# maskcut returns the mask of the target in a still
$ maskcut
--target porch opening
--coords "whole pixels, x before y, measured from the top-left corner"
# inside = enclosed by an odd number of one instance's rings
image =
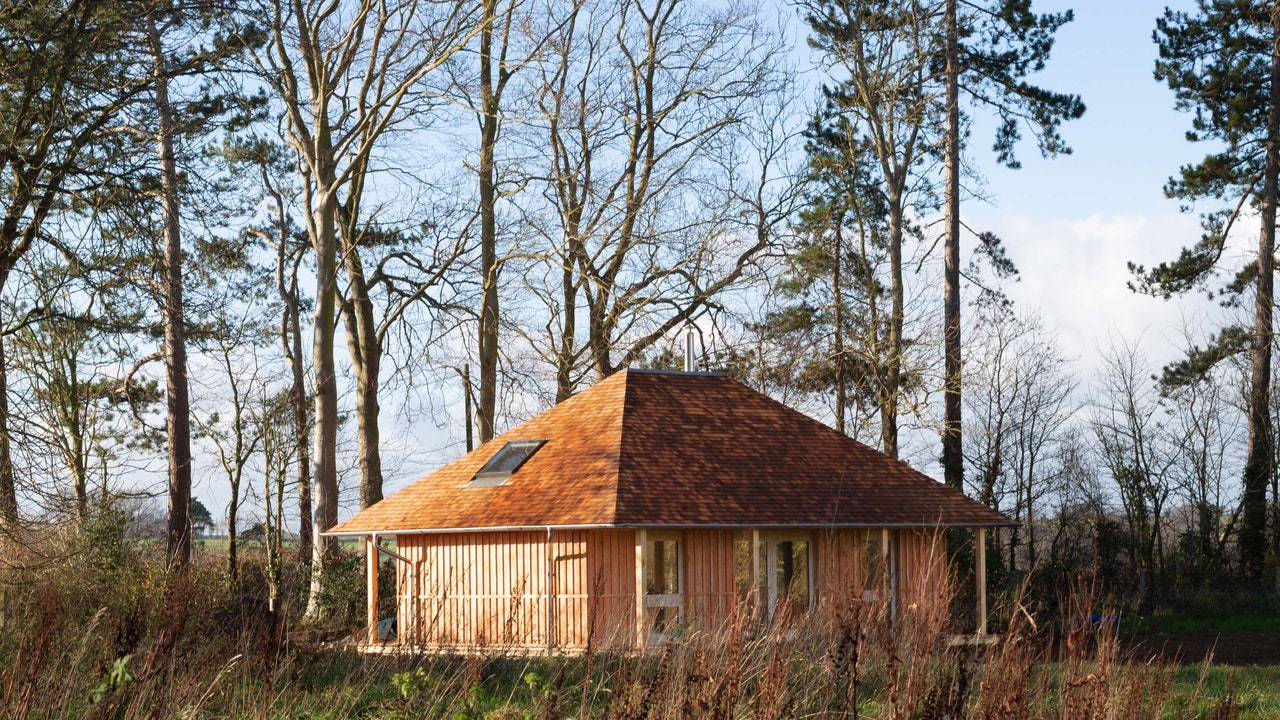
[[[684,602],[683,564],[681,541],[678,534],[649,532],[646,538],[644,548],[644,621],[649,645],[662,642],[669,638],[683,620]]]

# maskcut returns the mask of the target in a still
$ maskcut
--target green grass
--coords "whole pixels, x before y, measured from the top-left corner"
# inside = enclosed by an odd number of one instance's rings
[[[300,691],[292,700],[296,717],[321,717],[339,707],[342,715],[377,718],[428,715],[442,717],[484,718],[519,718],[535,716],[548,705],[544,692],[557,685],[580,689],[582,662],[576,659],[516,661],[497,660],[480,661],[472,671],[484,677],[466,692],[451,693],[446,689],[463,670],[464,660],[438,662],[430,671],[416,672],[406,664],[355,659],[350,656],[331,656],[298,674],[296,689]],[[1238,668],[1189,664],[1175,667],[1168,706],[1189,710],[1192,717],[1212,717],[1214,710],[1228,704],[1235,711],[1228,716],[1242,720],[1272,720],[1280,716],[1280,666]],[[859,714],[875,718],[883,709],[881,696],[862,697]],[[565,717],[577,715],[580,693],[576,690],[556,704]],[[1057,664],[1043,664],[1040,672],[1057,672]],[[598,716],[605,708],[593,707],[589,715]],[[594,695],[595,702],[604,702],[604,695]]]
[[[1271,720],[1280,716],[1280,665],[1237,667],[1214,665],[1205,670],[1201,665],[1180,665],[1175,671],[1172,697],[1185,704],[1191,697],[1199,697],[1191,706],[1198,715],[1204,716],[1227,695],[1234,694],[1235,706],[1239,711],[1241,720]]]
[[[1145,617],[1127,617],[1121,621],[1121,632],[1125,634],[1158,633],[1172,635],[1184,635],[1205,633],[1218,634],[1227,634],[1253,632],[1280,632],[1280,611],[1272,607],[1256,607],[1237,610],[1208,610],[1173,613],[1159,613]]]

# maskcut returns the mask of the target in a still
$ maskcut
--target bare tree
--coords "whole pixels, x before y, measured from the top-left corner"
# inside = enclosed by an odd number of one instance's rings
[[[1121,343],[1103,353],[1101,370],[1094,388],[1090,411],[1090,426],[1096,441],[1101,461],[1109,474],[1120,500],[1129,531],[1129,554],[1141,601],[1148,604],[1161,570],[1158,563],[1163,557],[1163,532],[1171,492],[1170,471],[1178,459],[1169,447],[1157,387],[1152,379],[1149,366],[1137,345]]]
[[[295,407],[291,388],[285,392],[274,396],[265,393],[257,400],[259,409],[256,415],[260,423],[261,451],[262,497],[264,508],[265,543],[267,554],[267,577],[270,594],[269,603],[273,611],[278,611],[282,586],[283,570],[282,553],[284,537],[285,497],[290,465],[305,446],[296,444],[296,437],[288,426]]]
[[[221,314],[208,358],[217,365],[217,372],[208,374],[217,379],[213,385],[203,389],[209,394],[202,398],[204,412],[193,415],[202,436],[212,447],[218,465],[226,480],[230,496],[225,517],[228,537],[227,568],[229,582],[233,587],[239,582],[238,533],[238,515],[249,489],[245,485],[246,473],[264,441],[265,421],[261,416],[265,409],[259,400],[273,380],[263,366],[257,350],[271,339],[268,328],[260,319],[271,315],[264,308],[252,304]]]
[[[519,20],[517,14],[523,4],[520,0],[502,3],[497,0],[481,0],[482,15],[479,37],[478,103],[465,82],[456,83],[464,99],[475,112],[480,134],[478,163],[476,169],[478,180],[478,213],[480,224],[480,278],[482,291],[478,325],[479,395],[476,410],[477,429],[480,442],[485,443],[493,437],[497,399],[500,312],[499,295],[500,266],[497,240],[498,171],[495,160],[504,114],[503,98],[508,84],[524,61],[509,61],[513,33]],[[496,52],[494,46],[495,35],[498,41]]]
[[[315,400],[314,437],[312,452],[315,507],[312,592],[308,612],[315,613],[323,562],[334,543],[320,536],[337,522],[337,453],[338,393],[334,352],[338,304],[339,212],[347,204],[348,227],[356,227],[360,194],[376,152],[390,130],[412,115],[408,107],[424,78],[460,49],[476,30],[470,2],[432,3],[421,0],[294,0],[264,4],[245,21],[267,17],[269,37],[265,49],[252,54],[262,80],[272,89],[284,115],[288,143],[297,155],[307,215],[306,229],[315,254],[317,278],[312,347]],[[348,241],[348,255],[355,247]]]
[[[1207,373],[1194,381],[1166,388],[1165,406],[1169,415],[1167,422],[1168,441],[1177,460],[1169,465],[1169,479],[1176,498],[1184,503],[1189,515],[1185,523],[1194,542],[1183,548],[1202,587],[1207,587],[1224,565],[1226,545],[1235,534],[1239,509],[1228,509],[1229,475],[1234,460],[1233,451],[1241,439],[1238,430],[1243,418],[1230,401],[1235,389],[1223,376],[1233,369],[1228,365]]]
[[[1008,513],[1021,524],[1007,533],[1007,569],[1017,571],[1019,547],[1026,547],[1026,569],[1033,569],[1037,560],[1037,523],[1048,499],[1059,494],[1062,478],[1072,465],[1066,431],[1076,408],[1072,400],[1075,387],[1068,360],[1057,347],[1050,334],[1034,316],[1020,317],[1003,305],[984,306],[965,357],[971,382],[967,399],[970,424],[966,431],[968,462],[973,472],[966,475],[970,491],[985,504]]]
[[[462,309],[455,283],[455,265],[466,249],[466,238],[443,213],[417,227],[404,230],[384,230],[375,226],[354,227],[343,217],[343,256],[347,282],[340,289],[340,308],[356,382],[356,409],[360,478],[360,508],[368,507],[382,499],[383,480],[379,430],[381,375],[389,341],[397,330],[410,330],[400,334],[417,336],[416,344],[429,348],[439,324],[429,317],[423,319],[417,309],[444,313],[445,317]]]
[[[537,172],[530,182],[542,202],[525,206],[545,249],[540,257],[547,283],[533,288],[547,306],[546,335],[531,339],[555,368],[558,401],[569,396],[588,372],[601,379],[633,363],[673,331],[715,309],[725,293],[751,277],[762,254],[776,243],[795,194],[783,161],[795,130],[783,113],[786,87],[779,39],[770,37],[757,10],[739,5],[711,10],[676,2],[635,0],[621,4],[582,3],[560,24],[540,63],[532,93],[538,109],[524,137],[536,159]]]

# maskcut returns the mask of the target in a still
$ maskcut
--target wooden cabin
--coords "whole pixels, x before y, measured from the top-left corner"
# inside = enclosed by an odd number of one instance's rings
[[[949,574],[942,530],[957,527],[977,529],[978,633],[985,633],[984,529],[1011,524],[1006,517],[861,443],[720,374],[630,370],[618,373],[498,437],[335,527],[329,535],[362,538],[369,560],[370,644],[390,643],[421,648],[564,652],[593,647],[633,647],[658,643],[678,629],[714,629],[724,623],[737,603],[747,600],[765,618],[853,599],[907,606],[942,593]],[[378,556],[394,559],[398,603],[395,638],[380,639],[376,626]]]

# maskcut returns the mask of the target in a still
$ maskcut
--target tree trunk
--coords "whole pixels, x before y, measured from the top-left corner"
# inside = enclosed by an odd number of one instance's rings
[[[349,236],[342,253],[349,282],[348,298],[341,306],[347,338],[347,345],[356,382],[356,410],[360,479],[360,509],[367,508],[383,498],[383,478],[381,469],[379,421],[380,407],[378,399],[380,364],[382,349],[377,333],[368,286],[352,226],[357,221],[353,212],[345,225]]]
[[[336,459],[336,445],[338,418],[336,374],[334,355],[336,299],[336,222],[335,167],[330,148],[329,131],[324,116],[318,114],[317,146],[325,149],[325,156],[318,158],[319,172],[315,180],[317,191],[312,203],[317,270],[317,283],[313,335],[313,371],[315,379],[315,411],[313,445],[314,512],[311,579],[307,616],[314,618],[319,614],[318,602],[322,589],[325,560],[336,550],[336,541],[321,535],[337,523],[338,493]]]
[[[17,533],[18,508],[16,494],[15,478],[12,465],[9,426],[9,418],[10,414],[7,389],[7,364],[4,345],[4,337],[0,334],[0,534],[12,536]],[[4,282],[0,280],[0,288]]]
[[[164,249],[164,299],[163,314],[165,359],[168,449],[168,497],[167,556],[170,566],[181,567],[190,562],[190,520],[191,476],[190,413],[185,344],[182,255],[178,184],[173,139],[172,110],[168,95],[167,71],[158,28],[153,17],[149,25],[149,37],[154,60],[155,90],[163,215]]]
[[[1016,549],[1019,544],[1019,530],[1021,526],[1020,513],[1015,513],[1015,518],[1019,523],[1019,525],[1009,528],[1008,556],[1008,572],[1012,575],[1016,574]]]
[[[279,229],[277,264],[277,289],[282,301],[283,309],[280,330],[280,341],[291,375],[289,402],[292,413],[293,435],[293,453],[295,457],[298,487],[299,531],[299,557],[310,558],[312,548],[312,525],[311,474],[308,434],[310,425],[306,393],[305,372],[302,360],[302,339],[296,265],[286,285],[285,266],[287,258],[286,231],[282,199],[277,193],[276,197]],[[283,514],[277,522],[283,523]]]
[[[1028,467],[1024,481],[1026,494],[1026,512],[1027,534],[1028,558],[1027,568],[1031,571],[1037,564],[1036,548],[1035,517],[1033,497],[1034,461],[1032,461]]]
[[[842,275],[843,245],[842,225],[843,217],[839,216],[836,220],[833,239],[834,245],[832,256],[833,262],[832,273],[833,316],[836,406],[835,411],[836,430],[843,434],[847,434],[846,419],[846,411],[848,403],[848,396],[844,341],[844,325]]]
[[[498,96],[495,92],[491,66],[493,30],[497,12],[497,0],[483,0],[480,39],[480,84],[482,112],[479,170],[479,193],[480,197],[482,306],[479,321],[479,344],[480,388],[477,415],[479,440],[482,444],[493,438],[496,410],[496,385],[497,381],[499,304],[498,291],[499,270],[496,249],[496,198],[494,154],[499,129]]]
[[[995,487],[1000,475],[1003,460],[1001,431],[997,427],[992,454],[989,465],[985,470],[982,488],[979,499],[983,503],[992,509],[996,509]]]
[[[1273,471],[1271,479],[1271,490],[1272,494],[1271,511],[1272,524],[1271,547],[1272,560],[1274,564],[1274,579],[1273,594],[1280,598],[1280,477]]]
[[[230,484],[231,496],[227,516],[227,534],[228,538],[227,551],[227,565],[229,586],[234,589],[238,583],[238,508],[240,500],[240,484],[238,478]]]
[[[942,463],[946,484],[958,490],[963,490],[963,478],[961,380],[961,314],[959,284],[960,240],[960,141],[958,88],[959,82],[959,50],[957,8],[958,0],[946,0],[946,110],[945,147],[945,225],[944,274],[944,418],[942,444]]]
[[[1260,200],[1261,227],[1259,241],[1255,304],[1255,327],[1249,400],[1249,436],[1244,478],[1242,525],[1239,541],[1242,570],[1249,587],[1262,591],[1266,549],[1266,492],[1272,474],[1271,421],[1269,407],[1269,393],[1272,334],[1274,255],[1277,191],[1277,181],[1280,174],[1280,50],[1272,43],[1266,154],[1262,194]],[[1273,38],[1280,38],[1280,7],[1271,11]]]
[[[605,316],[606,309],[610,305],[609,289],[602,286],[600,290],[600,294],[595,297],[596,303],[588,307],[589,326],[588,330],[589,334],[588,344],[590,348],[592,365],[597,381],[607,378],[614,372],[610,351],[612,334],[608,320]]]
[[[557,383],[556,404],[563,402],[573,394],[574,387],[572,376],[576,327],[576,309],[577,291],[572,260],[566,253],[565,266],[562,272],[562,288],[563,296],[561,346],[556,358],[557,366]]]
[[[73,479],[77,519],[82,522],[88,519],[88,500],[87,487],[89,470],[85,447],[85,423],[79,397],[80,390],[77,386],[74,373],[78,373],[78,363],[71,359],[72,386],[69,400],[75,405],[67,429],[71,446],[70,451],[69,464]]]
[[[900,394],[903,341],[905,293],[903,278],[902,244],[904,219],[900,196],[895,193],[890,198],[890,239],[889,243],[891,271],[891,313],[889,322],[888,354],[884,373],[885,377],[880,409],[883,452],[894,459],[898,458],[898,402]]]

